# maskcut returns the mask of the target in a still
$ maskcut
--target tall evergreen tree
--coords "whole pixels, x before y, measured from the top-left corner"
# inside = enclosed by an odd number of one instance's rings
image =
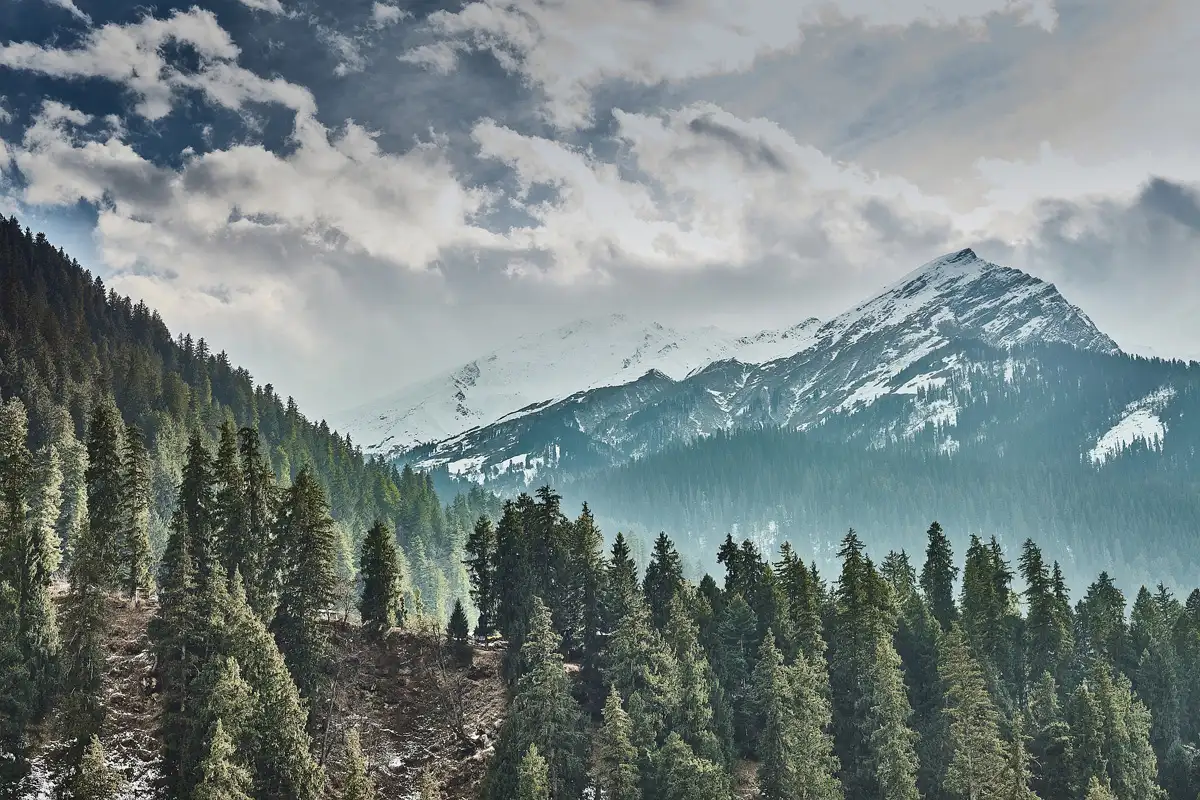
[[[536,744],[531,744],[528,750],[522,758],[519,765],[518,789],[517,800],[550,800],[551,796],[547,762],[539,753]]]
[[[792,667],[785,666],[781,654],[775,646],[773,634],[763,639],[754,676],[755,702],[762,726],[758,739],[759,772],[758,777],[761,797],[765,800],[839,800],[844,796],[837,774],[839,769],[828,728],[831,724],[831,714],[826,696],[827,687],[820,682],[824,673],[813,668],[802,653]]]
[[[122,587],[127,596],[135,602],[150,590],[150,566],[151,552],[149,536],[150,516],[151,464],[142,433],[135,425],[128,425],[125,430],[125,443],[123,499],[124,504],[123,513],[124,525],[121,551]]]
[[[376,521],[364,538],[361,551],[359,568],[362,579],[362,590],[359,605],[360,614],[365,628],[377,636],[385,632],[398,623],[397,613],[401,600],[401,576],[395,540],[391,532],[382,522]]]
[[[231,420],[226,420],[221,427],[217,452],[213,467],[215,489],[212,514],[218,559],[226,577],[231,577],[236,572],[244,574],[247,566],[245,548],[250,541],[249,522],[246,499],[246,482],[243,471],[238,433]]]
[[[244,506],[245,538],[241,548],[242,560],[240,569],[250,606],[261,619],[268,621],[273,617],[278,592],[278,565],[273,557],[275,520],[278,502],[273,472],[262,450],[258,431],[252,428],[242,428],[239,432],[239,450],[241,458],[241,471],[244,481],[243,502]]]
[[[465,545],[465,552],[469,558],[465,559],[471,586],[471,597],[479,613],[475,634],[486,637],[495,631],[497,620],[497,600],[495,583],[496,535],[491,520],[484,516],[477,520]]]
[[[250,800],[251,776],[245,768],[237,763],[234,742],[226,732],[220,718],[215,723],[208,745],[207,752],[199,765],[200,779],[192,796],[196,800]]]
[[[93,550],[89,557],[95,560],[100,584],[105,587],[115,585],[118,580],[119,556],[125,519],[124,508],[125,471],[123,461],[122,427],[118,411],[109,397],[101,397],[93,407],[89,425],[86,478],[89,533]]]
[[[926,560],[921,574],[920,583],[934,616],[945,631],[949,629],[950,625],[957,617],[957,610],[954,602],[953,585],[959,571],[953,560],[953,553],[949,540],[940,524],[934,520],[927,532]]]
[[[984,673],[971,653],[963,630],[956,623],[942,642],[939,665],[946,686],[945,713],[947,717],[951,756],[944,784],[948,796],[968,800],[1000,800],[1005,794],[1006,753],[1000,734],[1000,716],[988,692]]]
[[[86,747],[83,751],[81,759],[69,781],[70,800],[116,800],[122,781],[109,765],[103,748],[97,736],[92,734]]]
[[[376,796],[375,788],[367,773],[367,764],[361,748],[360,734],[357,728],[351,728],[346,731],[345,738],[345,749],[346,755],[345,774],[341,796],[342,800],[373,800]]]
[[[519,794],[518,764],[531,747],[535,745],[546,761],[551,799],[562,800],[579,797],[586,773],[582,714],[571,694],[560,651],[561,640],[553,628],[549,610],[539,597],[532,600],[533,613],[519,654],[523,666],[485,783],[484,797],[488,800],[509,800]]]
[[[622,704],[619,693],[612,691],[603,709],[603,724],[596,735],[594,781],[604,800],[642,800],[636,750],[632,743],[632,723]]]
[[[643,581],[643,589],[654,625],[660,629],[666,624],[670,602],[684,586],[684,581],[682,561],[673,543],[665,533],[660,533],[655,542],[649,563],[646,569]]]
[[[281,586],[278,605],[271,629],[302,696],[310,699],[319,689],[321,674],[328,657],[325,629],[320,624],[320,615],[332,605],[337,585],[337,576],[335,571],[336,535],[325,494],[310,469],[306,467],[301,469],[288,491],[280,522],[281,562]]]

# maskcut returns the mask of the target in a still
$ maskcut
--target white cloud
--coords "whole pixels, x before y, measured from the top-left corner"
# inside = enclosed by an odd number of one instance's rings
[[[460,43],[443,41],[421,45],[411,49],[399,55],[398,59],[403,62],[413,64],[443,75],[453,72],[457,66],[459,53],[467,48]]]
[[[410,16],[408,12],[395,5],[376,1],[372,9],[372,20],[378,27],[382,27],[396,23]]]
[[[561,142],[521,134],[486,120],[473,130],[483,156],[512,167],[523,192],[516,202],[535,223],[508,231],[507,238],[513,249],[540,255],[549,266],[542,273],[559,281],[579,280],[614,269],[641,269],[688,272],[711,268],[744,269],[768,265],[802,267],[817,263],[862,263],[898,256],[897,234],[922,241],[949,235],[952,218],[947,205],[899,179],[866,175],[851,166],[836,163],[812,147],[803,146],[768,120],[741,120],[714,106],[696,105],[656,116],[616,111],[619,138],[628,170]],[[550,187],[554,196],[549,200],[529,201],[529,190],[536,186]],[[536,273],[526,264],[520,274]]]
[[[283,15],[287,12],[279,0],[238,0],[245,6],[253,10],[262,11],[277,15]]]
[[[328,27],[322,26],[317,26],[318,35],[337,58],[338,62],[334,72],[339,78],[351,74],[361,72],[366,68],[366,59],[362,53],[359,42],[353,37]]]
[[[209,101],[237,111],[247,102],[278,103],[303,113],[313,113],[316,105],[309,90],[279,78],[264,79],[237,65],[239,50],[210,11],[194,8],[160,20],[150,16],[130,25],[109,24],[89,32],[77,48],[63,49],[29,43],[14,43],[0,46],[0,66],[69,79],[94,77],[106,79],[122,85],[137,98],[136,113],[151,120],[167,116],[181,93],[189,89],[202,92]],[[167,62],[163,50],[171,42],[190,45],[199,56],[199,68],[186,72]]]
[[[92,23],[90,16],[80,10],[73,0],[45,0],[49,4],[58,7],[67,11],[79,20],[88,25]]]
[[[455,12],[437,11],[426,20],[429,30],[442,41],[493,53],[505,68],[520,74],[546,94],[548,119],[562,128],[576,127],[590,122],[592,89],[614,79],[647,85],[746,70],[761,56],[787,51],[800,45],[803,29],[835,21],[856,20],[867,26],[901,27],[921,23],[932,25],[976,24],[992,14],[1011,14],[1030,24],[1051,28],[1057,20],[1052,0],[899,0],[887,4],[872,0],[808,0],[792,3],[764,0],[733,3],[722,0],[677,0],[665,4],[640,0],[600,0],[584,3],[547,3],[540,0],[478,0]],[[418,54],[409,59],[443,70],[447,61]]]

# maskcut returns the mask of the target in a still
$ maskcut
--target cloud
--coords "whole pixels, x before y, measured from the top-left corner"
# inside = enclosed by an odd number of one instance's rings
[[[372,19],[375,25],[379,27],[383,27],[397,23],[410,16],[409,12],[395,5],[376,1],[373,5],[372,10]]]
[[[45,0],[49,4],[58,7],[67,11],[79,20],[88,25],[92,24],[91,17],[79,9],[77,5],[71,0]]]
[[[560,281],[588,280],[618,271],[644,270],[692,273],[705,270],[812,269],[819,263],[861,263],[896,255],[894,234],[903,227],[910,239],[926,246],[951,238],[950,210],[900,179],[867,175],[849,165],[837,164],[815,148],[804,146],[766,119],[742,120],[715,106],[699,104],[657,115],[615,111],[620,154],[614,162],[601,159],[591,151],[546,138],[524,135],[487,120],[473,131],[482,157],[502,162],[512,170],[520,189],[511,202],[533,222],[505,232],[513,251],[539,256],[519,271]]]
[[[418,46],[397,56],[400,61],[423,67],[433,72],[446,75],[454,71],[458,63],[459,54],[467,48],[463,44],[456,42],[436,42]]]
[[[265,12],[276,15],[283,15],[287,13],[280,0],[238,0],[241,4],[253,10]]]
[[[1053,281],[1123,347],[1132,351],[1179,357],[1200,358],[1200,316],[1196,312],[1196,299],[1200,294],[1200,183],[1185,183],[1154,176],[1129,197],[1096,197],[1085,199],[1044,199],[1033,206],[1034,221],[1018,239],[984,242],[980,252]]]
[[[201,92],[209,101],[232,110],[241,110],[246,103],[278,103],[301,113],[315,113],[315,103],[310,91],[280,78],[264,79],[236,64],[240,51],[210,11],[194,8],[186,12],[178,11],[162,20],[148,16],[131,25],[108,24],[89,32],[75,49],[63,49],[30,43],[13,43],[0,46],[0,66],[66,79],[101,78],[121,85],[136,98],[135,113],[154,121],[168,115],[181,94],[189,90]],[[199,66],[190,70],[169,61],[165,52],[170,44],[192,48]]]
[[[334,73],[337,77],[344,77],[350,74],[361,72],[365,69],[367,61],[362,52],[359,43],[354,37],[322,25],[317,25],[318,35],[338,60]]]
[[[761,57],[799,47],[804,29],[836,21],[855,20],[869,26],[902,27],[920,23],[938,26],[973,24],[995,14],[1010,14],[1027,23],[1052,28],[1057,20],[1052,0],[1017,2],[1010,0],[900,0],[890,3],[862,0],[781,3],[776,0],[756,0],[735,4],[717,0],[676,0],[650,3],[643,0],[599,0],[587,3],[547,3],[536,0],[476,0],[456,12],[438,11],[426,17],[426,29],[438,43],[492,54],[505,69],[518,74],[545,94],[547,119],[560,128],[584,127],[591,122],[591,92],[603,83],[616,80],[648,86],[706,76],[747,70]],[[427,50],[411,53],[408,60],[445,71],[447,58],[432,58]]]

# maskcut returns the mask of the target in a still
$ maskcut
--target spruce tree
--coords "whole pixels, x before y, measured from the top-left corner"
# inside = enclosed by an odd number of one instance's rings
[[[1031,690],[1028,702],[1031,766],[1030,786],[1040,800],[1073,800],[1078,794],[1073,770],[1075,761],[1072,746],[1072,735],[1059,704],[1057,686],[1050,672],[1044,672],[1041,678]]]
[[[497,600],[495,582],[496,535],[491,520],[482,515],[476,522],[467,540],[464,550],[468,557],[464,562],[467,567],[471,587],[470,594],[479,614],[475,632],[477,636],[487,637],[496,630]]]
[[[643,584],[644,595],[650,610],[652,621],[657,628],[662,629],[667,620],[670,602],[684,586],[682,561],[673,543],[665,533],[660,533],[655,542],[649,563],[646,568]]]
[[[944,630],[949,630],[950,625],[957,617],[957,610],[954,603],[953,584],[958,574],[958,568],[954,563],[952,550],[949,540],[940,524],[934,520],[927,532],[926,560],[921,574],[920,583],[934,616]]]
[[[400,602],[401,580],[399,563],[394,536],[384,523],[377,521],[368,531],[362,545],[359,568],[362,578],[362,590],[359,607],[364,628],[374,636],[379,636],[397,624],[397,612]]]
[[[319,623],[322,613],[329,609],[334,599],[337,583],[335,568],[336,536],[325,494],[309,467],[304,467],[288,491],[282,515],[280,531],[282,575],[279,601],[271,629],[303,698],[312,698],[319,688],[321,676],[328,657],[325,628]]]
[[[460,599],[456,599],[446,630],[446,639],[457,661],[461,664],[470,664],[473,653],[469,640],[469,624]]]
[[[212,515],[218,559],[226,577],[230,579],[236,571],[242,573],[244,578],[246,567],[246,545],[250,541],[249,522],[246,500],[246,483],[243,471],[238,433],[231,420],[227,419],[221,426],[217,453],[213,466],[215,488]]]
[[[213,726],[206,753],[199,766],[200,779],[192,796],[194,800],[250,800],[251,778],[248,771],[236,761],[236,753],[234,743],[225,730],[222,722],[219,718]]]
[[[609,684],[625,701],[639,731],[649,733],[653,741],[635,741],[636,746],[651,746],[664,732],[670,720],[678,711],[680,700],[679,664],[659,632],[653,626],[647,606],[639,596],[634,596],[628,612],[609,642],[607,674]]]
[[[125,430],[125,444],[123,500],[124,531],[121,550],[122,588],[131,601],[136,602],[140,596],[150,591],[150,576],[149,571],[151,554],[149,537],[150,509],[151,467],[143,436],[139,428],[130,424]]]
[[[1049,673],[1059,681],[1064,677],[1074,645],[1069,613],[1065,614],[1055,595],[1055,586],[1049,569],[1043,559],[1041,550],[1031,539],[1024,543],[1019,568],[1026,585],[1025,599],[1028,610],[1025,625],[1026,678],[1031,684],[1041,679],[1043,673]]]
[[[528,750],[522,758],[519,765],[519,771],[517,800],[550,800],[551,796],[547,762],[539,753],[536,744],[531,744]]]
[[[653,790],[645,794],[658,800],[732,800],[732,790],[730,778],[722,766],[697,756],[678,734],[670,734],[661,748],[654,753],[652,764],[653,776]]]
[[[971,653],[962,629],[955,623],[943,641],[938,667],[946,688],[945,713],[947,717],[951,756],[943,786],[949,796],[966,800],[999,800],[1004,796],[1006,756],[1000,733],[1000,717],[987,689],[984,673]]]
[[[763,639],[754,677],[754,702],[760,721],[757,752],[760,764],[757,778],[763,800],[791,800],[798,797],[807,800],[842,800],[842,786],[836,775],[839,769],[828,730],[831,723],[831,714],[825,694],[827,687],[819,683],[824,672],[813,669],[804,655],[800,654],[792,667],[784,666],[782,655],[775,646],[773,633]]]
[[[95,561],[98,583],[104,587],[117,585],[119,575],[119,559],[125,521],[125,471],[123,460],[122,427],[118,411],[110,398],[101,397],[93,407],[90,419],[87,446],[87,468],[85,473],[89,532],[92,550],[88,557]]]
[[[121,780],[109,765],[103,748],[97,736],[92,734],[78,764],[69,780],[70,800],[116,800],[121,787]]]
[[[716,632],[717,641],[713,655],[713,667],[720,682],[725,701],[730,706],[732,730],[735,744],[746,753],[753,737],[754,716],[751,703],[752,679],[757,652],[758,621],[753,612],[740,594],[734,594],[721,613]]]
[[[532,601],[533,612],[526,637],[520,649],[522,667],[508,715],[505,720],[485,783],[484,797],[488,800],[509,800],[518,795],[519,776],[516,767],[531,746],[535,745],[546,760],[551,798],[558,800],[578,797],[582,790],[585,774],[583,717],[571,693],[560,652],[561,639],[553,629],[550,611],[536,595]]]
[[[642,800],[639,785],[640,779],[637,761],[637,752],[632,743],[632,724],[629,716],[623,708],[619,694],[614,690],[609,695],[603,710],[603,724],[597,734],[595,753],[596,762],[593,773],[595,783],[604,800]]]
[[[345,749],[346,755],[345,774],[341,796],[342,800],[373,800],[376,796],[375,788],[367,773],[367,763],[362,751],[359,732],[357,728],[351,728],[346,731],[345,738]]]
[[[227,636],[226,649],[240,664],[242,677],[253,690],[258,702],[248,723],[251,740],[254,744],[250,751],[256,800],[317,800],[323,781],[323,771],[312,759],[310,737],[306,730],[307,713],[274,639],[247,603],[244,590],[236,581],[230,596],[226,624]]]
[[[726,753],[716,729],[713,705],[713,694],[719,687],[718,679],[699,641],[699,629],[687,604],[700,604],[703,600],[694,592],[687,590],[676,595],[669,606],[667,623],[663,630],[664,641],[676,660],[679,690],[676,710],[668,722],[668,729],[678,733],[700,757],[715,761],[723,761]]]
[[[245,586],[248,602],[257,615],[266,623],[273,617],[278,591],[278,566],[273,559],[275,519],[278,502],[273,472],[262,451],[258,432],[252,428],[242,428],[239,432],[241,471],[244,481],[243,501],[244,505],[245,537],[242,548],[242,566],[240,570]]]
[[[919,795],[916,782],[918,765],[915,747],[916,737],[909,725],[912,711],[904,691],[901,660],[885,630],[878,628],[875,655],[869,667],[866,698],[868,706],[867,719],[869,763],[873,781],[878,787],[881,796],[893,800],[918,800]]]

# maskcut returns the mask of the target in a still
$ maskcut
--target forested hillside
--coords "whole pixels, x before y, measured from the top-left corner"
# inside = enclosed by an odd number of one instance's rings
[[[307,464],[327,496],[337,528],[337,544],[342,572],[348,574],[358,542],[374,521],[383,519],[395,528],[405,556],[413,562],[412,577],[427,604],[443,613],[467,590],[456,554],[473,520],[489,508],[489,497],[477,490],[443,508],[427,477],[364,457],[356,445],[321,422],[308,420],[290,397],[283,399],[272,385],[257,385],[247,370],[234,366],[226,353],[211,353],[204,339],[185,334],[173,337],[156,311],[115,293],[44,237],[20,226],[17,219],[0,220],[0,399],[19,398],[29,414],[29,448],[43,460],[52,448],[63,473],[63,506],[57,532],[65,547],[82,516],[89,418],[96,406],[111,399],[122,417],[114,446],[123,447],[126,425],[141,435],[149,456],[149,535],[154,561],[163,552],[190,435],[197,433],[206,447],[216,453],[222,425],[255,430],[261,442],[260,454],[277,481],[286,486]]]
[[[1002,454],[982,445],[946,455],[930,451],[917,442],[876,449],[836,442],[832,433],[808,434],[771,429],[718,435],[676,447],[610,471],[589,474],[564,485],[564,493],[575,502],[589,497],[604,514],[604,522],[648,538],[663,530],[673,533],[686,556],[711,565],[714,546],[731,530],[771,548],[786,540],[812,552],[823,566],[833,562],[842,532],[853,525],[871,546],[914,548],[929,518],[941,518],[958,546],[966,546],[968,535],[995,536],[1010,549],[1032,536],[1079,578],[1108,568],[1125,587],[1162,580],[1179,586],[1200,583],[1200,550],[1194,533],[1200,526],[1200,497],[1193,467],[1171,451],[1159,452],[1140,443],[1101,469],[1038,439],[1041,455]]]
[[[686,581],[677,549],[668,536],[658,536],[645,571],[638,571],[620,534],[606,555],[589,509],[571,521],[560,510],[560,498],[548,488],[508,503],[496,527],[481,521],[468,547],[481,634],[498,629],[509,643],[507,665],[514,692],[485,786],[485,800],[598,797],[626,800],[729,800],[738,797],[874,800],[1193,800],[1200,789],[1200,589],[1182,601],[1164,586],[1140,589],[1131,607],[1105,571],[1073,602],[1063,571],[1031,539],[1007,551],[996,541],[972,537],[965,553],[955,553],[940,523],[929,525],[919,550],[870,553],[853,530],[842,537],[835,569],[823,573],[787,544],[774,556],[729,536],[716,551],[724,580]]]

